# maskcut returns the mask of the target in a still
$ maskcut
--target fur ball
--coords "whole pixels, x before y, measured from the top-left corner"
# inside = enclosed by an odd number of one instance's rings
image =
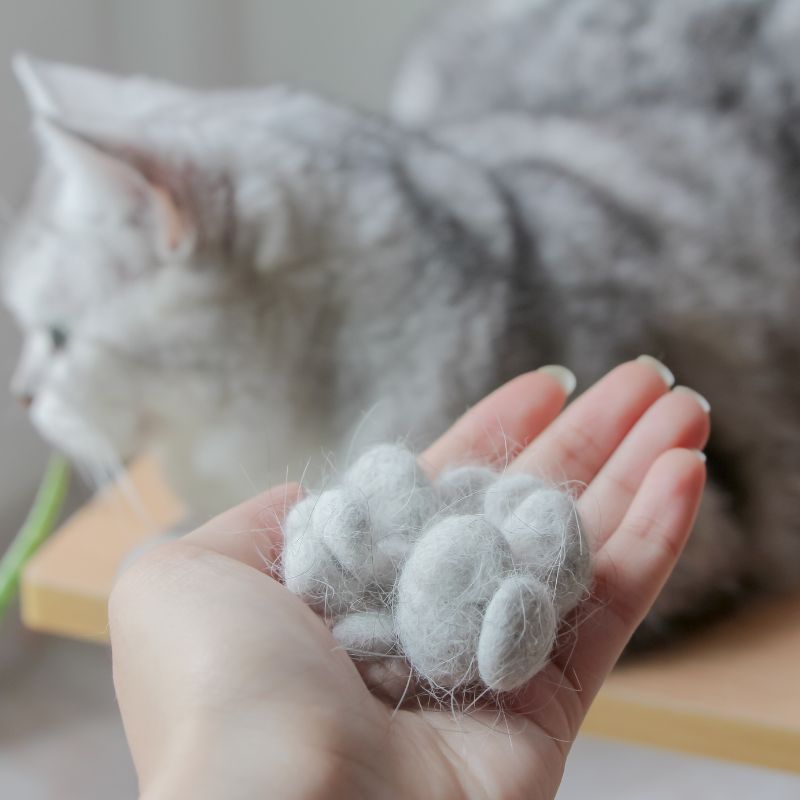
[[[589,549],[571,495],[526,474],[505,475],[481,466],[465,466],[447,470],[432,484],[419,469],[415,456],[403,447],[384,444],[365,453],[345,474],[340,486],[303,499],[285,520],[285,584],[323,615],[335,638],[356,660],[369,686],[396,697],[414,683],[450,693],[477,688],[506,693],[522,686],[547,664],[561,618],[584,596],[590,577]]]

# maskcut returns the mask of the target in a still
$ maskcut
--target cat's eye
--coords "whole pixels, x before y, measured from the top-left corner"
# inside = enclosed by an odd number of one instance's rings
[[[53,326],[49,328],[48,332],[53,350],[58,351],[64,349],[68,340],[67,332],[62,328],[57,326]]]

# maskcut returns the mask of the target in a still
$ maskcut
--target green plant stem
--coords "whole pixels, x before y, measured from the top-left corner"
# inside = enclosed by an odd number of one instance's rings
[[[50,460],[33,505],[22,527],[6,552],[0,559],[0,621],[2,619],[16,596],[22,571],[26,563],[50,534],[58,520],[69,484],[70,469],[66,460],[60,456],[53,456]]]

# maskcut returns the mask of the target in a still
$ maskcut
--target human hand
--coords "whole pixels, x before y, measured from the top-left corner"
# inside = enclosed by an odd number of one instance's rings
[[[221,515],[179,541],[151,551],[122,576],[111,597],[110,614],[116,691],[144,798],[364,797],[369,798],[553,798],[558,787],[569,748],[598,689],[668,576],[690,531],[704,483],[705,466],[694,450],[704,445],[709,431],[708,415],[690,393],[669,390],[658,370],[645,361],[620,365],[560,414],[567,393],[549,371],[521,375],[478,404],[423,455],[424,465],[434,471],[454,462],[482,458],[584,486],[577,503],[594,552],[594,588],[569,622],[576,633],[566,637],[543,672],[499,710],[395,709],[369,693],[349,657],[339,648],[320,619],[282,586],[270,569],[281,549],[280,518],[299,495],[296,486],[273,490]]]

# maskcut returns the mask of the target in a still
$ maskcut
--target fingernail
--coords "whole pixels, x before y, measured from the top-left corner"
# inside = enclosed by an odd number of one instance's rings
[[[695,390],[686,386],[680,385],[675,387],[672,391],[678,393],[684,394],[693,398],[698,403],[705,413],[710,413],[711,409],[710,403],[708,401],[705,397]]]
[[[706,455],[703,451],[694,449],[696,450],[690,450],[701,462],[706,463],[707,459]]]
[[[649,355],[641,355],[636,360],[653,368],[661,377],[668,388],[672,388],[675,382],[675,377],[669,368],[660,361]]]
[[[561,365],[547,365],[540,368],[538,371],[546,374],[554,378],[563,388],[566,396],[570,396],[575,390],[577,383],[576,377],[572,371]]]

